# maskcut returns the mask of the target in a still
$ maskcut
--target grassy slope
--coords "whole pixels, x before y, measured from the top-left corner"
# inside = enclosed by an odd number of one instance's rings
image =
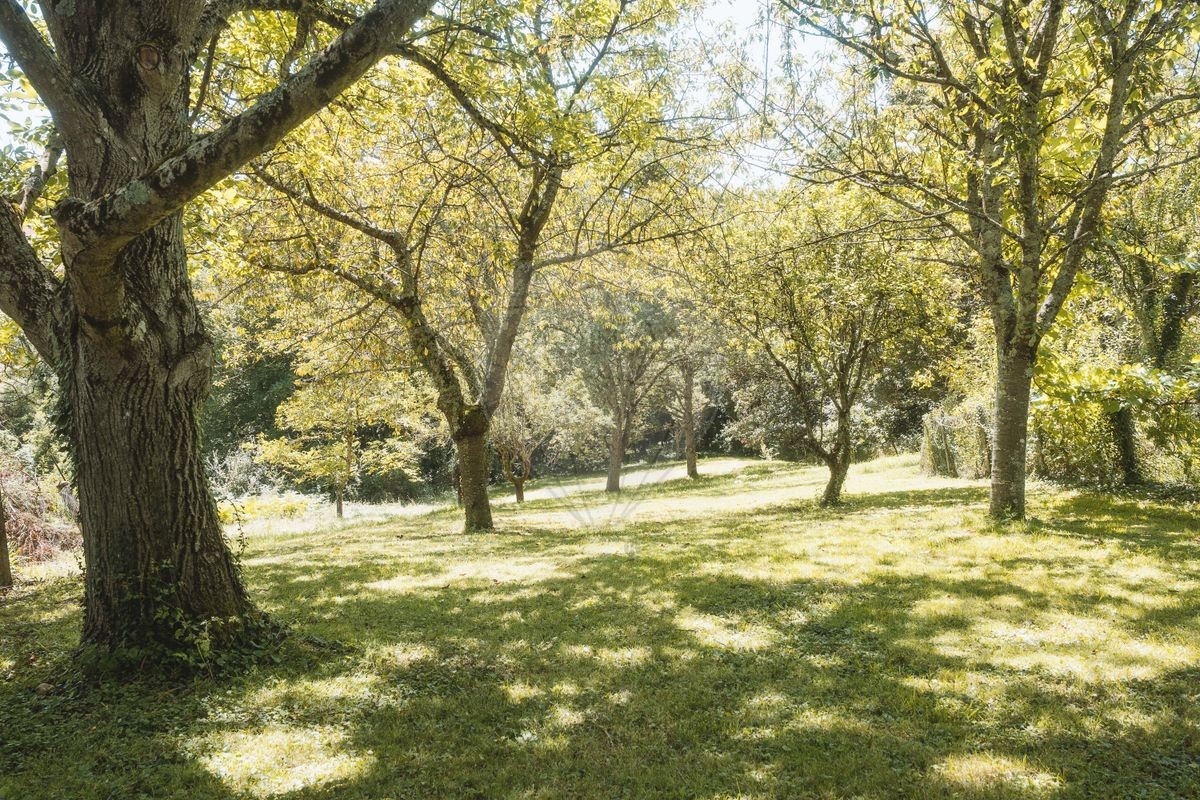
[[[975,483],[923,480],[909,457],[875,462],[852,472],[848,508],[824,513],[812,504],[823,478],[819,470],[764,464],[730,476],[641,487],[614,505],[598,494],[580,494],[498,509],[499,534],[463,538],[450,511],[355,529],[252,536],[245,561],[255,597],[298,631],[282,649],[281,664],[222,682],[202,681],[183,690],[111,684],[84,690],[58,679],[78,631],[77,583],[65,577],[23,587],[0,607],[0,798],[316,798],[905,797],[1200,797],[1200,530],[1194,510],[1047,490],[1036,492],[1029,525],[995,529],[984,521],[985,488]],[[43,680],[56,685],[45,698],[33,690]]]

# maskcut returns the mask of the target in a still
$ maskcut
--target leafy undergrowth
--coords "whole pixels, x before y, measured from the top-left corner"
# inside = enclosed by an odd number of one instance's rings
[[[984,520],[986,491],[980,484],[920,478],[912,458],[867,463],[851,473],[847,506],[831,512],[814,507],[822,471],[767,463],[721,477],[644,486],[615,500],[587,492],[497,508],[498,534],[464,537],[451,511],[354,528],[253,536],[244,560],[255,598],[294,630],[275,663],[233,678],[174,687],[150,683],[85,685],[72,678],[69,656],[79,625],[77,577],[54,577],[21,586],[0,605],[0,798],[652,798],[1200,797],[1200,531],[1195,508],[1039,489],[1027,524],[995,528]]]

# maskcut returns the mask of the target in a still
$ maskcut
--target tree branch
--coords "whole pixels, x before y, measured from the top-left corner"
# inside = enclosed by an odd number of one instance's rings
[[[0,212],[0,311],[15,321],[43,359],[51,365],[57,364],[60,350],[57,330],[58,294],[61,285],[51,272],[42,265],[21,228],[21,219],[6,202]]]
[[[391,50],[396,42],[432,5],[434,0],[382,0],[304,67],[221,128],[204,137],[142,177],[88,204],[77,201],[62,204],[56,216],[69,247],[71,267],[106,266],[123,246],[220,181],[244,163],[272,148],[282,137],[323,108]]]
[[[76,89],[72,77],[31,21],[18,0],[0,0],[0,38],[54,118],[61,123],[69,123],[75,120],[98,117],[99,113]]]

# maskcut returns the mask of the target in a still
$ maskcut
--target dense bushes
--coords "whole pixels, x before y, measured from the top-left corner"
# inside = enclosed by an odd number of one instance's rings
[[[1102,402],[1083,399],[1067,400],[1039,395],[1031,407],[1027,469],[1031,475],[1057,483],[1114,489],[1125,483],[1114,413]],[[924,417],[921,448],[922,464],[927,474],[974,479],[984,478],[990,474],[991,423],[987,408],[979,403],[964,402],[952,407],[935,409]],[[1185,431],[1183,435],[1172,435],[1175,427],[1187,425],[1174,418],[1189,415],[1188,410],[1149,408],[1134,416],[1134,446],[1144,482],[1166,485],[1195,483],[1200,464],[1200,456],[1191,445],[1194,436]]]
[[[1029,461],[1029,470],[1038,477],[1062,483],[1106,487],[1119,486],[1123,481],[1118,450],[1111,421],[1101,404],[1096,402],[1065,402],[1044,397],[1036,399],[1031,409]]]
[[[77,527],[65,518],[57,498],[38,484],[31,469],[12,454],[0,454],[0,493],[3,499],[7,534],[10,547],[19,555],[32,560],[45,560],[63,550],[79,546],[80,539]]]
[[[991,442],[991,423],[988,409],[979,403],[963,403],[951,409],[935,409],[924,416],[921,451],[923,467],[928,474],[973,479],[983,478],[990,474]]]

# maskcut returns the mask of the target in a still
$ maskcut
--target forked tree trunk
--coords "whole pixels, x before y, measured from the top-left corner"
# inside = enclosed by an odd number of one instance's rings
[[[524,473],[518,474],[515,468],[516,457],[512,450],[497,447],[498,453],[503,475],[514,487],[515,502],[520,503],[524,502],[524,496],[523,487],[528,473],[527,468]]]
[[[518,456],[511,449],[497,447],[503,475],[514,487],[515,502],[524,503],[524,486],[530,474],[530,459],[522,454],[520,458],[523,470],[519,475],[515,467]]]
[[[848,418],[839,418],[834,443],[830,449],[825,460],[830,472],[830,476],[823,493],[820,505],[824,507],[835,506],[841,504],[841,497],[851,460],[851,439]]]
[[[694,417],[694,402],[695,372],[691,365],[686,365],[684,369],[683,408],[682,422],[687,476],[691,478],[698,478],[696,435]]]
[[[997,377],[995,401],[995,430],[992,443],[990,515],[996,520],[1023,519],[1025,512],[1025,493],[1030,397],[1035,352],[1030,348],[1004,343],[1002,338],[997,348]]]
[[[494,528],[488,493],[489,471],[489,455],[487,439],[488,419],[481,409],[474,407],[467,412],[455,431],[453,439],[455,444],[459,469],[462,504],[464,511],[464,532],[488,531]]]
[[[7,519],[2,488],[0,486],[0,589],[10,588],[13,584],[13,579],[7,533]]]

